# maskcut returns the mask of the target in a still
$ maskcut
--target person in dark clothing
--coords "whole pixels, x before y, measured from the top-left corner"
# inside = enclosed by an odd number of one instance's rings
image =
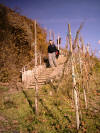
[[[50,67],[56,66],[55,67],[57,66],[56,61],[56,52],[57,50],[55,45],[51,39],[49,42],[48,50],[48,54]]]

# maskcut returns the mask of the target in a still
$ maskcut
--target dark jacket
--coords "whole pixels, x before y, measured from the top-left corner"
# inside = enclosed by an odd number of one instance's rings
[[[56,47],[53,43],[52,45],[49,45],[48,48],[48,53],[52,53],[57,51]]]

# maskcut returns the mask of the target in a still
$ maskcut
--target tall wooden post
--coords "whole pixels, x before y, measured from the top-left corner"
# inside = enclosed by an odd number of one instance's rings
[[[87,109],[87,96],[86,96],[86,89],[83,83],[83,81],[82,81],[82,87],[83,87],[83,95],[84,95],[85,107]],[[83,52],[83,56],[85,58],[85,46],[84,46],[84,43],[82,37],[80,38],[80,40],[82,44],[82,52]],[[84,75],[83,75],[82,68],[80,68],[81,69],[82,78],[83,78]],[[83,63],[81,62],[81,64]],[[83,79],[82,79],[83,80]]]
[[[79,43],[79,36],[77,36],[77,41],[78,53],[79,62],[80,68],[80,79],[82,75],[82,64],[81,51]],[[81,103],[79,101],[79,95],[78,97],[79,109],[81,107]],[[80,119],[82,119],[82,113],[80,109],[79,111],[80,115]]]
[[[36,29],[37,31],[36,26],[36,19],[35,21],[35,67],[37,67],[37,32]]]
[[[42,64],[41,53],[40,54],[40,66]]]
[[[55,44],[55,35],[53,31],[52,32],[53,41]]]
[[[66,37],[66,48],[68,51],[68,34]]]
[[[49,32],[49,40],[51,40],[51,29]]]
[[[58,34],[58,40],[57,38],[58,42],[58,45],[57,43],[58,47],[58,51],[59,49],[59,44],[60,46],[59,38],[60,38]]]
[[[82,63],[81,54],[81,50],[79,44],[79,37],[77,37],[77,43],[78,51],[79,59],[80,69],[81,75],[82,73]]]
[[[73,58],[74,58],[73,54],[72,43],[71,31],[70,24],[68,24],[69,38],[70,50],[71,56],[71,60],[72,74],[73,83],[73,87],[74,91],[73,89],[74,95],[75,106],[76,116],[76,120],[77,130],[79,130],[80,121],[79,118],[79,113],[78,100],[78,95],[77,91],[78,91],[76,87],[76,80],[75,75],[76,77],[75,73],[74,62]]]
[[[37,75],[38,77],[37,73],[38,75],[37,66],[37,37],[36,24],[36,19],[35,22],[35,28],[34,26],[35,30],[35,75],[34,73],[35,81],[35,112],[37,116],[38,112],[38,82],[37,77],[38,79]]]

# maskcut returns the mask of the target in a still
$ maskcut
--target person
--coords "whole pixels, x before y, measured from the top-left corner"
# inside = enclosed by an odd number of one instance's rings
[[[48,53],[48,55],[50,67],[54,67],[55,66],[56,67],[57,66],[56,61],[56,52],[57,50],[55,45],[53,41],[51,40],[49,40]]]

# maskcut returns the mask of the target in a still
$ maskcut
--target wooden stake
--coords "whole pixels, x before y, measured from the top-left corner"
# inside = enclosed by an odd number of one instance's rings
[[[68,34],[66,37],[66,48],[68,51]]]
[[[70,49],[71,55],[71,61],[72,73],[73,85],[74,91],[73,89],[74,95],[75,106],[76,116],[76,120],[77,130],[79,130],[80,121],[79,118],[79,113],[78,100],[78,95],[77,91],[78,91],[76,87],[76,79],[75,78],[76,74],[75,76],[74,64],[74,60],[72,59],[74,59],[72,47],[72,42],[71,31],[70,24],[68,24],[69,38]]]
[[[35,21],[35,67],[37,67],[37,32],[36,29],[37,31],[36,26],[36,19]]]
[[[51,29],[49,32],[49,40],[51,40]]]
[[[59,44],[60,46],[59,38],[59,34],[58,36],[58,45],[57,43],[58,47],[58,51],[59,49]]]
[[[87,99],[85,86],[83,84],[83,78],[82,81],[83,92],[85,104],[85,108],[87,109]],[[82,49],[84,59],[85,57],[85,48],[84,43],[82,38],[81,36],[80,40],[82,44]],[[84,75],[83,76],[82,68],[79,69],[81,69],[82,79]],[[82,65],[82,62],[81,63]],[[85,64],[84,63],[84,65],[85,65]]]
[[[87,102],[86,91],[84,87],[83,91],[85,104],[85,108],[87,109]]]
[[[81,51],[79,43],[79,37],[77,37],[77,41],[78,53],[79,62],[80,68],[80,79],[82,75],[82,64]],[[80,102],[78,97],[79,106],[80,118],[82,121],[82,113],[80,107],[81,109],[81,100]],[[81,84],[81,83],[82,82],[78,83]],[[80,97],[79,94],[78,96]],[[83,85],[81,86],[83,87]],[[83,88],[83,89],[84,89],[85,88]]]
[[[35,81],[35,112],[37,116],[38,112],[38,83],[37,76],[38,76],[37,73],[38,75],[37,66],[37,37],[36,24],[36,19],[35,21],[35,75],[34,73]]]
[[[55,44],[55,35],[53,31],[52,32],[53,41]]]
[[[42,64],[41,53],[40,55],[40,66]]]

